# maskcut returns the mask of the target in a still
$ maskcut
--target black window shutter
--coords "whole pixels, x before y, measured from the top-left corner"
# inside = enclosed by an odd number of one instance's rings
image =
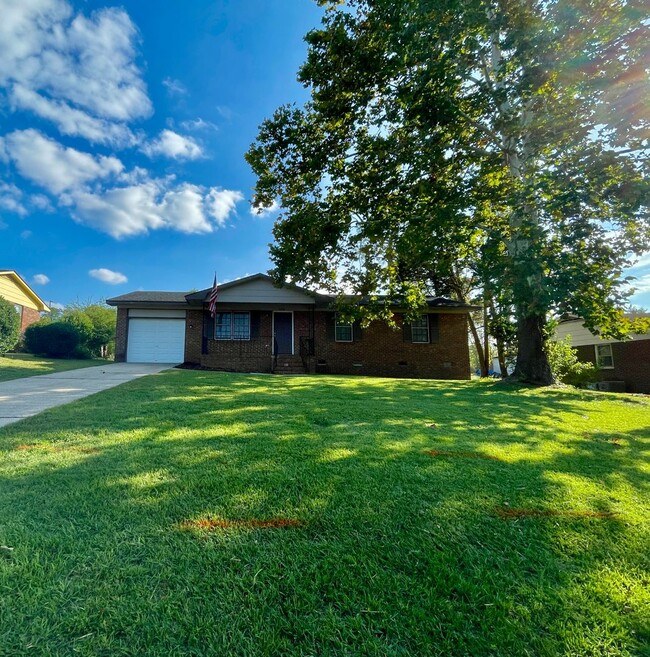
[[[433,314],[428,315],[429,320],[430,342],[435,343],[439,342],[439,315]]]
[[[261,314],[260,311],[251,311],[250,316],[250,320],[251,324],[250,328],[251,330],[250,335],[251,339],[258,339],[260,335]]]
[[[408,342],[412,342],[412,335],[411,324],[404,319],[402,328],[403,336],[403,341]]]
[[[361,326],[361,324],[359,320],[358,320],[353,323],[353,341],[361,341],[363,338],[363,330]]]
[[[328,340],[335,341],[335,313],[329,311],[326,315],[326,336]]]

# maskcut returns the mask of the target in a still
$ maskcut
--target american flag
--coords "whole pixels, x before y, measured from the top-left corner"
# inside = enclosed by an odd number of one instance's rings
[[[210,313],[212,318],[214,318],[216,313],[216,307],[218,292],[218,288],[216,274],[215,274],[213,286],[208,300],[209,308]]]

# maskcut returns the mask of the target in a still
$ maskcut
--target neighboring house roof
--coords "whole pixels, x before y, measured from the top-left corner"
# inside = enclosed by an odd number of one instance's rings
[[[50,310],[43,300],[32,290],[22,277],[13,270],[0,269],[0,296],[13,303],[36,310],[40,312],[49,312]]]
[[[218,302],[225,303],[276,304],[296,304],[307,305],[317,308],[330,308],[337,297],[315,292],[290,283],[280,287],[275,286],[271,277],[265,274],[259,273],[218,285]],[[213,288],[207,288],[192,293],[170,292],[133,292],[107,300],[108,305],[177,304],[199,306],[207,302]],[[427,305],[431,308],[443,308],[448,310],[466,312],[480,309],[480,307],[441,297],[427,297]],[[350,295],[343,298],[351,303],[357,302],[361,304],[368,303],[368,300],[354,295]],[[399,303],[394,303],[395,308],[401,307]],[[382,301],[386,297],[377,297]]]

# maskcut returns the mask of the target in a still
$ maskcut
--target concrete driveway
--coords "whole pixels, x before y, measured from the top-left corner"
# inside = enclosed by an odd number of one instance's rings
[[[0,427],[37,414],[52,407],[59,406],[138,378],[163,371],[174,366],[173,364],[154,364],[113,363],[101,366],[85,368],[57,373],[29,377],[0,383]]]

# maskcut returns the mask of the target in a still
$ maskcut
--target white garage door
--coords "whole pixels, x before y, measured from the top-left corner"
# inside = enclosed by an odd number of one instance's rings
[[[182,363],[184,359],[185,319],[168,319],[130,318],[128,328],[127,353],[127,362],[144,363]]]

